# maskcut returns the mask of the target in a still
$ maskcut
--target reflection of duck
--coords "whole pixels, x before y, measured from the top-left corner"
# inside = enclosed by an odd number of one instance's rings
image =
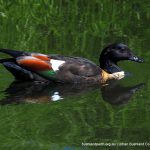
[[[125,103],[127,103],[130,99],[134,93],[142,87],[143,87],[143,84],[139,84],[132,87],[122,87],[121,85],[117,84],[114,82],[106,86],[102,86],[87,84],[79,84],[81,85],[75,84],[66,85],[58,84],[46,84],[44,83],[42,84],[30,82],[13,82],[6,90],[5,92],[7,96],[5,99],[0,101],[1,105],[5,104],[18,103],[47,103],[65,98],[70,97],[80,96],[95,90],[101,89],[103,99],[111,104],[117,105]]]
[[[7,95],[5,99],[1,101],[2,104],[13,103],[35,103],[46,103],[63,99],[67,97],[74,96],[79,96],[85,93],[89,93],[90,91],[95,90],[100,87],[98,85],[84,84],[80,84],[80,86],[77,84],[70,84],[64,85],[57,83],[59,84],[54,84],[52,83],[50,84],[38,82],[13,82],[5,91],[6,95]]]
[[[136,86],[132,86],[124,87],[119,84],[117,83],[119,82],[113,82],[108,85],[110,86],[103,86],[101,89],[103,99],[109,103],[113,105],[119,105],[127,103],[131,98],[134,94],[135,92],[142,88],[143,88],[144,84],[143,83],[135,85]]]
[[[115,79],[119,80],[125,76],[125,74],[123,70],[117,66],[117,62],[121,60],[129,60],[139,62],[143,62],[143,60],[135,56],[127,46],[123,44],[111,44],[102,51],[99,61],[100,61],[100,67],[91,61],[84,58],[78,57],[68,57],[60,55],[46,55],[37,53],[33,53],[11,50],[5,49],[1,49],[0,52],[2,52],[10,55],[14,57],[13,58],[3,59],[0,60],[0,64],[1,63],[14,75],[17,80],[48,80],[57,82],[70,83],[80,83],[84,82],[97,83],[104,82],[111,79]]]

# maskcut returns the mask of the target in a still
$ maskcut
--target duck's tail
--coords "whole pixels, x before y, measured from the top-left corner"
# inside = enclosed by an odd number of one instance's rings
[[[20,56],[27,55],[28,57],[29,53],[21,51],[16,50],[4,49],[0,49],[0,52],[7,54],[15,58],[19,57]]]
[[[0,63],[2,63],[2,64],[6,62],[14,62],[16,60],[13,58],[7,58],[5,59],[0,59]]]
[[[1,64],[14,76],[16,80],[25,81],[34,81],[38,80],[36,81],[40,81],[44,82],[47,81],[47,80],[41,77],[37,74],[25,69],[26,68],[23,68],[16,63],[16,59],[14,58],[8,58],[4,59],[0,59],[0,64]]]

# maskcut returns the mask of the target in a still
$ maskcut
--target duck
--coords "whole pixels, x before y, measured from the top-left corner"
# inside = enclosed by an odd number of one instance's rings
[[[0,63],[14,76],[16,80],[27,81],[38,81],[62,83],[105,83],[110,80],[120,80],[126,76],[126,72],[116,64],[120,61],[127,60],[142,63],[143,59],[136,56],[128,46],[124,44],[120,43],[113,43],[105,47],[102,51],[99,58],[99,66],[90,60],[80,57],[65,56],[57,54],[52,54],[48,55],[40,53],[34,52],[26,52],[18,50],[3,49],[5,48],[0,49],[0,52],[7,54],[11,56],[10,58],[0,59]]]

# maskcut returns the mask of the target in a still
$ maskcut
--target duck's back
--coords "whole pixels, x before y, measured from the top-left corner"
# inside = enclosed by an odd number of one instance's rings
[[[93,77],[99,75],[100,75],[100,70],[101,70],[99,66],[98,66],[93,62],[87,59],[80,57],[73,57],[58,55],[49,55],[51,59],[62,61],[66,62],[61,66],[59,68],[59,74],[62,70],[64,73],[64,71],[72,73],[74,75],[88,77]]]

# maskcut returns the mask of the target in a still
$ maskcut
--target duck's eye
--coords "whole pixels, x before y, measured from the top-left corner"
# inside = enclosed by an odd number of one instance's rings
[[[122,52],[126,49],[123,47],[118,47],[118,50]]]
[[[118,50],[122,53],[125,53],[125,50],[123,49]]]
[[[120,47],[120,46],[116,49],[123,50],[124,50],[124,47]]]
[[[126,49],[122,48],[119,50],[123,51]]]

